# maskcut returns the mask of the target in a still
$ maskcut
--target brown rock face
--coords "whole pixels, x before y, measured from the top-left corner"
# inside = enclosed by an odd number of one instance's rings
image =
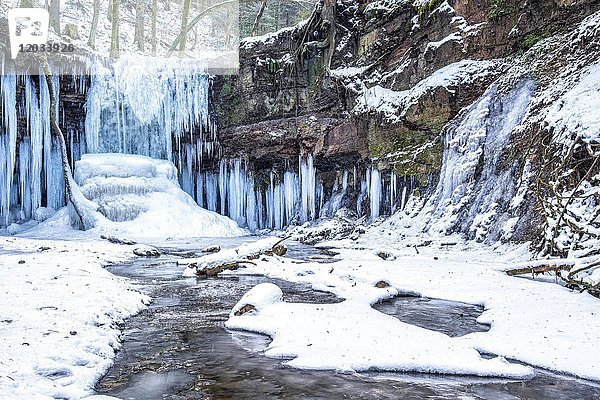
[[[533,3],[514,0],[450,0],[446,2],[434,0],[419,8],[403,2],[392,3],[387,11],[375,6],[376,0],[360,1],[340,0],[333,12],[314,15],[308,30],[301,27],[285,30],[265,41],[255,40],[242,43],[240,76],[215,79],[213,101],[219,122],[224,157],[243,157],[254,163],[257,169],[296,163],[299,156],[311,152],[316,155],[317,168],[324,173],[359,162],[368,163],[375,157],[380,167],[394,169],[401,174],[417,177],[438,172],[441,165],[442,149],[439,135],[442,127],[483,93],[490,83],[506,70],[506,64],[499,63],[497,68],[467,84],[427,91],[398,118],[392,122],[373,112],[357,114],[352,110],[365,87],[377,85],[396,91],[408,90],[441,68],[465,59],[484,60],[499,59],[525,50],[543,37],[565,30],[599,7],[597,0],[541,0]],[[336,19],[335,52],[327,53],[332,44],[314,45],[328,39],[329,18]],[[341,67],[356,67],[356,75],[340,77],[327,72]],[[419,152],[424,146],[429,148],[426,155]]]

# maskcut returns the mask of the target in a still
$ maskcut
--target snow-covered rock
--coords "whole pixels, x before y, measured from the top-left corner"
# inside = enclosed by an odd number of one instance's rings
[[[229,316],[234,316],[242,310],[246,306],[251,306],[258,312],[270,305],[283,301],[283,294],[281,290],[278,286],[271,283],[263,283],[254,287],[243,296],[233,308]]]
[[[133,249],[133,253],[138,256],[143,257],[159,257],[161,254],[159,250],[151,246],[143,245],[138,245]]]

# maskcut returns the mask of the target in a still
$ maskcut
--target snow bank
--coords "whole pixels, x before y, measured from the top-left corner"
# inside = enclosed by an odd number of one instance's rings
[[[265,355],[275,358],[294,358],[285,364],[293,367],[309,369],[331,369],[347,371],[357,371],[378,370],[524,378],[532,376],[531,368],[516,364],[512,364],[501,358],[485,359],[474,349],[443,334],[405,323],[372,309],[368,301],[347,301],[337,304],[305,304],[285,303],[281,302],[281,290],[273,284],[262,284],[250,290],[234,308],[226,325],[229,329],[243,329],[272,336],[273,341],[265,351]],[[260,312],[235,316],[235,312],[247,304],[255,305]]]
[[[107,219],[98,222],[98,230],[127,236],[152,237],[186,236],[219,237],[240,236],[245,233],[235,222],[228,218],[198,207],[195,201],[181,189],[177,181],[177,170],[171,162],[140,156],[117,154],[86,154],[81,160],[76,162],[75,179],[80,186],[85,197],[97,203],[100,211]]]
[[[554,103],[548,112],[544,121],[555,128],[556,140],[562,143],[566,143],[576,136],[580,136],[585,142],[599,144],[600,138],[600,64],[595,64],[586,69],[582,74],[581,80]]]
[[[526,259],[528,253],[520,248],[504,247],[494,251],[476,244],[459,242],[455,247],[444,244],[457,238],[413,237],[415,242],[429,238],[432,244],[419,248],[419,254],[398,237],[402,233],[387,231],[380,236],[372,236],[358,245],[346,240],[337,245],[360,246],[360,250],[336,249],[338,262],[326,264],[308,263],[283,259],[259,259],[255,265],[231,274],[263,274],[269,277],[310,284],[315,290],[326,290],[348,300],[337,305],[322,305],[275,303],[253,313],[230,318],[227,327],[265,333],[274,339],[266,354],[275,357],[297,357],[289,365],[305,368],[360,369],[377,368],[382,369],[490,375],[507,373],[526,376],[526,371],[512,364],[506,365],[499,360],[489,363],[478,361],[472,349],[520,361],[535,366],[578,376],[587,379],[600,380],[600,362],[592,350],[600,340],[600,314],[598,300],[590,295],[573,291],[552,283],[508,276],[503,271]],[[416,329],[370,309],[369,304],[400,292],[485,306],[485,311],[477,321],[491,325],[490,330],[452,339],[443,338],[429,331]],[[383,248],[397,259],[384,261],[372,252]],[[376,280],[386,280],[392,287],[381,289],[372,287]],[[428,345],[445,357],[437,357],[437,352],[429,353],[424,349]],[[407,354],[416,356],[413,361]]]
[[[0,238],[0,251],[2,268],[0,268],[0,290],[3,294],[2,307],[0,314],[0,339],[2,346],[0,357],[0,397],[14,399],[80,398],[92,394],[94,385],[110,365],[116,349],[120,346],[118,325],[127,317],[140,311],[148,300],[145,296],[135,292],[125,280],[115,277],[103,268],[102,264],[125,260],[125,253],[121,246],[96,242],[78,243],[34,240],[15,238]]]

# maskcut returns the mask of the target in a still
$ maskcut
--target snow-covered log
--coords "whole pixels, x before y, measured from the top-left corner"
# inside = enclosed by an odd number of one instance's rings
[[[569,287],[583,291],[587,290],[592,294],[596,295],[600,294],[600,257],[596,256],[578,258],[538,260],[527,263],[505,271],[509,276],[514,276],[530,274],[534,276],[545,273],[553,272]],[[567,272],[565,275],[561,272]]]
[[[286,253],[287,248],[281,243],[287,239],[272,237],[250,243],[246,243],[236,248],[225,250],[198,258],[184,259],[178,261],[178,265],[186,265],[187,267],[183,274],[186,276],[213,276],[225,270],[239,268],[240,264],[254,264],[251,260],[256,259],[262,255],[272,255],[274,254],[282,256]]]

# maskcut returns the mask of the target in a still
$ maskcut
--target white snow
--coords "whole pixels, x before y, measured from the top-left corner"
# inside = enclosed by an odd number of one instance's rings
[[[370,66],[365,66],[363,67],[341,67],[330,71],[330,76],[337,78],[352,78],[362,74],[370,68]]]
[[[163,160],[157,160],[142,156],[115,154],[89,154],[83,156],[81,160],[76,162],[75,178],[85,196],[99,205],[99,210],[106,218],[99,221],[96,230],[133,237],[167,237],[172,236],[223,237],[244,235],[245,231],[238,227],[236,223],[230,219],[199,207],[193,199],[179,187],[177,180],[177,170],[171,162]]]
[[[434,51],[441,47],[445,44],[451,42],[462,43],[463,41],[462,35],[459,33],[455,32],[442,39],[438,41],[428,43],[425,51]]]
[[[498,66],[498,61],[485,61],[463,60],[439,69],[430,76],[422,80],[409,90],[403,91],[394,91],[377,85],[370,88],[365,88],[363,94],[358,97],[353,112],[357,114],[372,112],[382,113],[390,122],[396,122],[404,117],[410,106],[417,104],[419,99],[426,94],[439,87],[445,88],[451,93],[455,92],[453,87],[460,85],[467,85],[486,75],[490,74],[492,70]]]
[[[252,257],[257,256],[264,252],[272,249],[281,239],[274,237],[269,237],[264,239],[255,241],[250,243],[245,243],[236,248],[220,251],[216,253],[210,254],[197,258],[191,258],[178,260],[178,265],[188,265],[183,275],[190,276],[194,276],[197,272],[208,268],[212,268],[223,264],[232,263]]]
[[[528,368],[500,360],[481,360],[475,350],[517,360],[535,366],[595,380],[600,380],[600,362],[592,350],[600,339],[600,307],[597,300],[588,294],[575,292],[555,284],[508,276],[502,271],[515,264],[514,259],[523,261],[528,253],[519,248],[502,247],[495,251],[459,241],[455,250],[441,244],[453,238],[438,238],[430,247],[420,247],[419,254],[398,240],[399,232],[392,235],[370,236],[367,243],[337,242],[338,246],[361,247],[361,250],[339,249],[339,261],[332,264],[303,263],[280,258],[261,258],[255,265],[232,274],[257,274],[311,284],[315,289],[332,292],[346,300],[339,304],[292,304],[277,301],[262,307],[260,312],[230,317],[227,327],[267,334],[274,339],[264,354],[278,358],[292,358],[287,364],[301,368],[356,370],[375,369],[527,377],[532,372]],[[409,325],[371,309],[370,304],[398,293],[414,293],[433,298],[483,305],[486,311],[478,318],[478,322],[492,325],[490,330],[453,338]],[[384,249],[394,256],[396,260],[384,261],[365,248]],[[373,283],[379,280],[390,282],[391,288],[377,289]]]
[[[445,335],[408,324],[374,310],[366,303],[355,301],[348,301],[338,304],[321,305],[286,303],[270,298],[273,302],[263,302],[258,313],[231,316],[226,326],[231,329],[245,329],[269,335],[274,339],[264,354],[274,358],[294,358],[285,364],[293,367],[309,369],[332,369],[346,371],[362,371],[371,370],[436,373],[524,378],[532,376],[532,368],[510,363],[501,358],[486,360],[475,350]],[[249,297],[255,297],[252,290],[264,288],[257,287],[248,292]],[[240,303],[249,304],[249,298],[244,298]]]
[[[3,298],[0,313],[0,337],[2,341],[0,356],[0,397],[10,399],[27,399],[80,398],[93,393],[94,384],[110,366],[116,350],[120,347],[118,325],[127,317],[140,311],[149,299],[133,290],[125,280],[114,276],[104,269],[102,265],[126,260],[131,253],[125,253],[123,247],[103,242],[78,242],[48,241],[0,237],[0,288]]]
[[[243,38],[240,42],[240,49],[245,49],[249,50],[256,46],[266,46],[274,44],[279,37],[283,35],[288,35],[295,31],[302,29],[308,22],[308,20],[303,20],[296,25],[291,27],[286,27],[279,30],[275,32],[268,33],[264,35],[260,36],[248,37]]]
[[[258,314],[267,307],[267,306],[278,303],[283,301],[283,293],[279,287],[270,283],[263,283],[256,286],[246,293],[233,308],[229,317],[233,317],[235,313],[247,305],[252,305]]]
[[[585,142],[599,144],[600,138],[600,64],[594,64],[587,68],[582,72],[580,81],[573,88],[568,91],[553,104],[548,111],[545,122],[555,127],[556,140],[563,143],[572,140],[575,136],[580,136]]]

